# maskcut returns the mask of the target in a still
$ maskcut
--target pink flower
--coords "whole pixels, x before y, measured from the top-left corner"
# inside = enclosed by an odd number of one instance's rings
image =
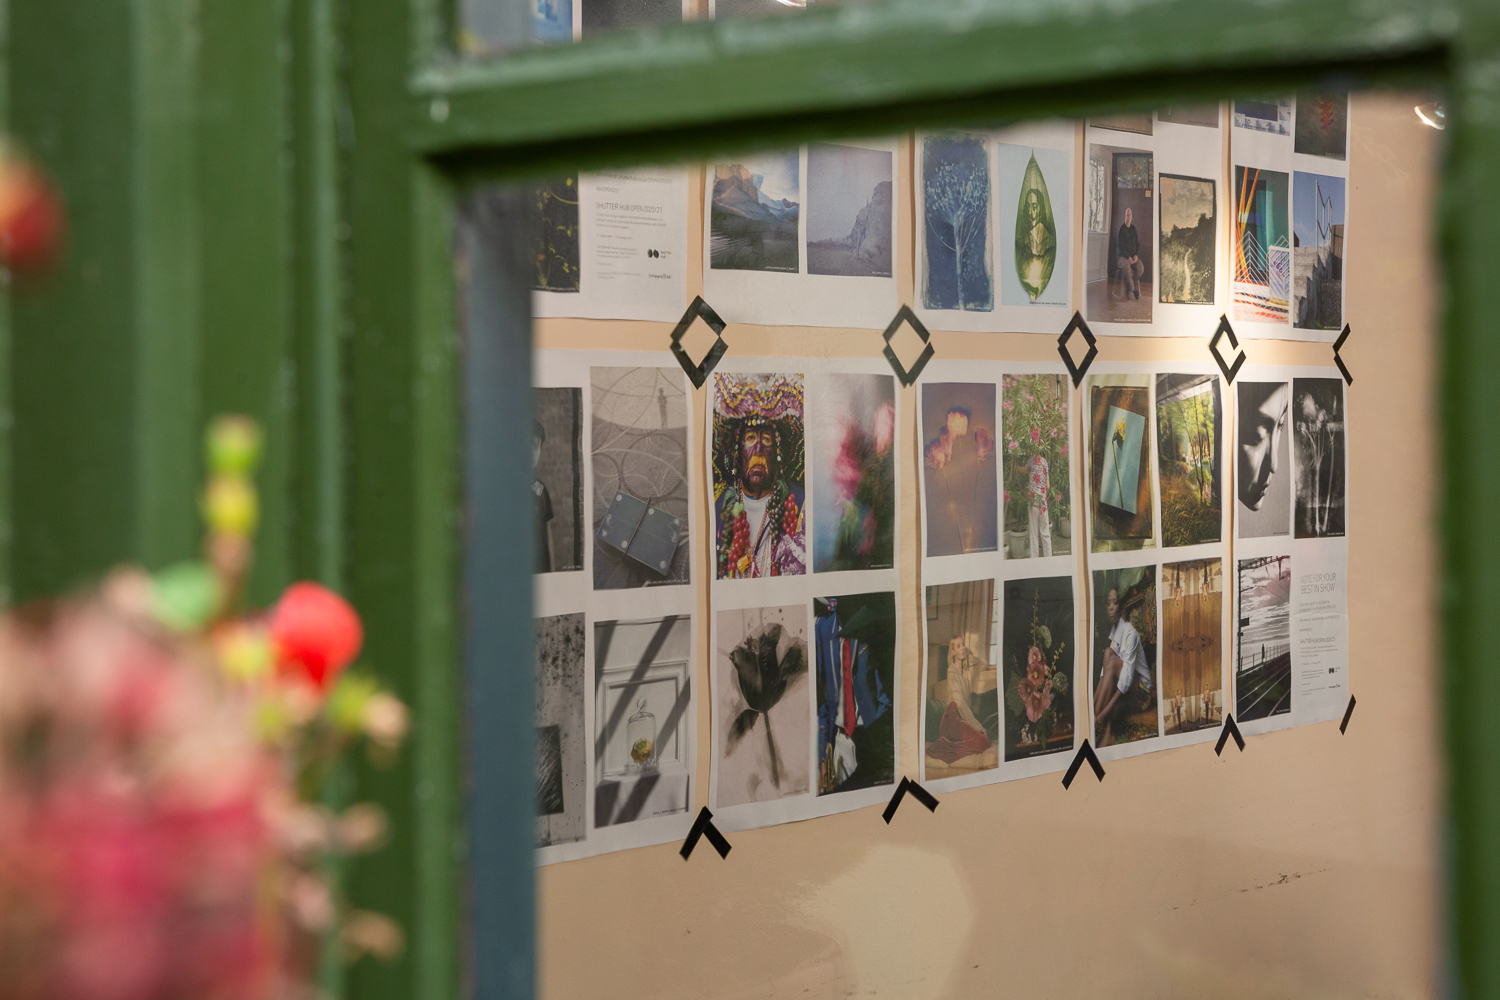
[[[862,524],[862,538],[857,550],[861,556],[870,556],[873,552],[877,530],[876,520],[872,510],[867,510]]]
[[[859,453],[862,434],[852,423],[846,426],[844,441],[835,459],[832,476],[835,485],[841,497],[846,500],[854,498],[864,471]]]
[[[1065,458],[1068,454],[1068,446],[1065,444],[1060,447],[1060,456]]]
[[[973,434],[977,455],[977,460],[982,461],[989,459],[994,455],[995,447],[995,440],[993,434],[984,428],[977,428]]]
[[[1005,489],[1004,494],[1004,502],[1009,503],[1011,499],[1009,491]]]
[[[1013,439],[1008,441],[1008,451],[1014,452],[1018,450],[1018,442]]]
[[[939,433],[938,437],[929,443],[924,450],[924,461],[928,467],[940,470],[945,468],[951,460],[952,454],[952,440],[949,435],[946,426]]]
[[[1032,427],[1030,433],[1034,445],[1040,445],[1041,433],[1039,427]]]
[[[892,443],[894,435],[894,421],[895,417],[893,404],[885,403],[877,411],[875,418],[875,448],[877,454],[884,455],[889,449]]]

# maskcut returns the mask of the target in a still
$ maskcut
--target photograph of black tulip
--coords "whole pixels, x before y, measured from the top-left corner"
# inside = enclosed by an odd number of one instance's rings
[[[716,808],[806,794],[810,789],[811,698],[808,688],[808,623],[805,605],[721,611],[718,620],[719,653],[715,658],[716,731],[724,734],[715,743],[718,756]]]

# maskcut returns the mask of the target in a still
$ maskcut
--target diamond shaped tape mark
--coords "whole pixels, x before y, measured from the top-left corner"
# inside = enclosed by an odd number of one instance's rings
[[[701,388],[709,375],[727,350],[727,345],[721,336],[726,325],[714,309],[705,302],[701,296],[697,296],[689,306],[671,334],[671,351],[696,388]],[[716,339],[701,362],[694,362],[683,347],[681,341],[696,319],[701,319],[714,332]]]
[[[1068,370],[1075,388],[1077,388],[1098,354],[1097,340],[1079,312],[1075,312],[1073,316],[1058,339],[1058,350]],[[1080,364],[1075,363],[1067,346],[1074,332],[1080,333],[1089,348]]]
[[[1225,314],[1221,318],[1209,344],[1209,351],[1225,376],[1226,383],[1231,384],[1246,359],[1246,355],[1239,347],[1237,338]],[[1222,337],[1227,335],[1231,349],[1239,352],[1233,364],[1228,364],[1219,350],[1218,345]]]
[[[929,332],[908,305],[903,304],[882,335],[885,342],[883,353],[903,386],[911,386],[916,381],[926,364],[936,353],[931,343]],[[891,345],[891,341],[903,322],[908,324],[924,344],[924,348],[909,370],[902,364]]]

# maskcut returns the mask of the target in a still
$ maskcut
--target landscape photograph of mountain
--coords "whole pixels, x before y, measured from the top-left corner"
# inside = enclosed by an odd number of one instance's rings
[[[809,274],[890,277],[892,273],[892,221],[893,155],[889,151],[818,142],[808,147],[807,261]]]
[[[757,155],[735,163],[714,166],[710,227],[710,267],[714,269],[766,271],[798,273],[799,267],[800,168],[798,148],[783,152]]]

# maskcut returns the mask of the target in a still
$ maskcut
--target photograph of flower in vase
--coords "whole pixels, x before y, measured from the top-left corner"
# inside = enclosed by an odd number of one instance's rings
[[[1003,586],[1004,597],[1002,658],[1005,707],[1005,761],[1012,761],[1072,750],[1074,733],[1074,609],[1073,580],[1069,576],[1006,581]]]

